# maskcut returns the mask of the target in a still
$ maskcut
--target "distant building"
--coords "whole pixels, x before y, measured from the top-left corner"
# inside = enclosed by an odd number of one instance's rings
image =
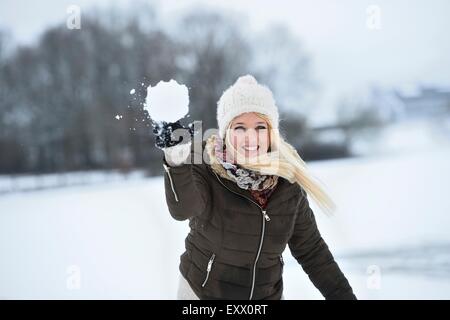
[[[363,92],[359,92],[345,101],[345,108],[341,109],[342,115],[349,121],[330,121],[326,123],[311,125],[306,133],[301,136],[304,140],[301,145],[311,159],[322,159],[351,155],[365,155],[402,150],[408,150],[432,144],[432,140],[439,136],[449,136],[450,130],[450,89],[442,89],[434,87],[423,87],[416,86],[409,89],[404,88],[388,89],[374,86]],[[439,132],[432,124],[435,119],[444,120],[439,126]]]
[[[421,87],[412,91],[395,90],[395,94],[404,105],[404,111],[406,118],[410,118],[431,117],[445,114],[450,112],[450,89],[441,89],[430,87]]]

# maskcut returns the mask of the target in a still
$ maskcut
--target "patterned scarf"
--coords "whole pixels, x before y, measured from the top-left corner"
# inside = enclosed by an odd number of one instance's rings
[[[213,155],[221,167],[220,169],[215,167],[219,174],[235,182],[241,188],[250,191],[254,199],[264,208],[267,206],[268,199],[275,189],[278,181],[278,176],[274,175],[264,175],[252,170],[245,168],[238,164],[233,163],[227,159],[227,154],[225,148],[225,146],[220,138],[216,136],[211,137],[213,146],[214,153]]]

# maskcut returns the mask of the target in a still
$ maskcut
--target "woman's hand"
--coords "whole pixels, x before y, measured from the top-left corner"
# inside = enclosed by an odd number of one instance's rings
[[[183,126],[179,120],[175,122],[164,122],[166,121],[158,122],[153,122],[153,133],[156,137],[155,146],[160,149],[163,149],[175,146],[183,142],[189,142],[194,134],[194,128],[193,123],[189,123],[187,126]]]

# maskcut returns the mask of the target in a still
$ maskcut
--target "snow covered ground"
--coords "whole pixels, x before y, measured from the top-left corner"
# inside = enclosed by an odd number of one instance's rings
[[[351,147],[352,154],[363,155],[400,154],[411,152],[426,152],[429,150],[439,149],[443,146],[450,146],[450,114],[428,118],[420,117],[405,119],[388,124],[378,130],[372,130],[368,129],[367,132],[360,132],[352,138]]]
[[[54,174],[28,175],[0,175],[0,195],[5,193],[29,191],[34,191],[46,189],[57,188],[72,186],[89,185],[108,182],[143,178],[146,174],[144,170],[132,170],[128,172],[121,172],[117,170],[100,170],[96,171],[86,171],[70,172]]]
[[[0,195],[0,298],[77,299],[81,298],[174,299],[176,294],[179,257],[184,248],[184,238],[188,231],[187,222],[179,222],[172,219],[166,209],[162,178],[141,178],[137,179],[101,181],[95,184]],[[450,185],[450,148],[445,147],[421,152],[412,152],[388,156],[315,162],[309,164],[314,173],[323,182],[339,207],[333,218],[324,217],[312,202],[319,228],[359,299],[450,299],[450,199],[448,192]],[[287,249],[284,254],[286,263],[284,277],[285,299],[323,299]]]

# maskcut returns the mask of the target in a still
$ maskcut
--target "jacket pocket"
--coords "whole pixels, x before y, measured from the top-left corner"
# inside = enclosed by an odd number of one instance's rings
[[[165,164],[163,164],[163,166],[168,176],[172,191],[176,202],[178,202],[178,196],[175,190],[174,185],[170,171],[170,167]]]
[[[281,276],[283,273],[284,265],[284,261],[282,256],[280,253],[279,258],[281,266]]]
[[[202,286],[203,288],[206,284],[209,278],[209,274],[210,274],[215,257],[215,254],[213,253],[209,260],[206,270],[206,275],[204,280],[202,284]]]

